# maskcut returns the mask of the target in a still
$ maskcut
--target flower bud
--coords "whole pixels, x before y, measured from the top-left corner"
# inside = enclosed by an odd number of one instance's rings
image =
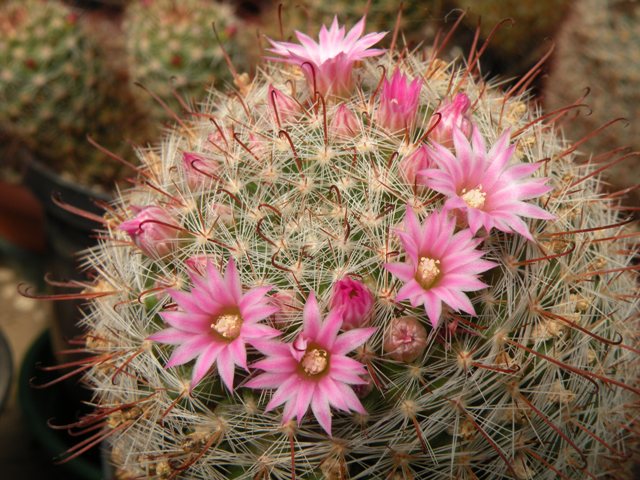
[[[360,327],[366,324],[370,313],[374,304],[374,299],[372,294],[368,288],[362,283],[349,277],[345,277],[334,284],[330,304],[330,309],[342,308],[343,316],[343,322],[342,329],[347,330]]]
[[[354,137],[360,131],[361,127],[359,120],[353,112],[345,105],[341,104],[337,109],[329,127],[329,132],[331,136],[339,138],[347,138]]]
[[[268,105],[272,112],[275,121],[281,124],[286,123],[295,117],[300,111],[300,105],[291,97],[280,90],[270,85],[268,91]]]
[[[412,362],[423,354],[426,348],[426,341],[427,335],[426,330],[417,318],[413,317],[401,317],[392,319],[390,328],[387,333],[384,342],[384,350],[392,359],[408,363]]]
[[[409,78],[396,69],[391,79],[385,79],[381,88],[379,108],[376,113],[376,120],[384,127],[391,131],[410,129],[414,124],[418,107],[421,87],[421,79],[417,78],[409,83]]]
[[[289,326],[295,314],[298,314],[302,311],[303,307],[302,303],[298,299],[295,290],[281,290],[271,295],[271,303],[280,310],[272,315],[275,328],[279,329],[283,329]]]
[[[458,93],[452,101],[448,101],[442,104],[435,114],[432,118],[430,127],[434,125],[429,137],[433,142],[438,143],[448,148],[453,147],[453,131],[454,127],[460,128],[467,138],[471,134],[472,126],[470,117],[467,113],[471,104],[469,97],[463,93]]]
[[[187,182],[190,188],[196,188],[201,187],[207,184],[212,180],[210,175],[214,174],[218,166],[215,162],[208,160],[197,154],[188,152],[183,152],[183,164],[186,176]]]
[[[406,180],[411,185],[420,185],[420,180],[418,174],[420,171],[431,167],[431,163],[428,154],[428,147],[423,144],[401,160],[399,167],[402,174]]]
[[[155,206],[150,206],[142,208],[136,208],[137,212],[136,216],[132,219],[125,221],[120,224],[119,229],[126,232],[131,238],[135,244],[149,256],[156,257],[161,257],[172,251],[176,244],[178,230],[176,221],[165,209]]]

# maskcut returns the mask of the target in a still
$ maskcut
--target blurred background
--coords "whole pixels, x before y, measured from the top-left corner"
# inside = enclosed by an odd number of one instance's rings
[[[136,147],[154,145],[175,121],[193,114],[209,88],[237,88],[251,77],[271,39],[292,38],[296,29],[316,37],[320,24],[330,22],[335,13],[350,26],[368,11],[368,30],[392,30],[398,19],[397,47],[429,51],[462,18],[440,55],[447,61],[464,61],[475,39],[478,50],[489,40],[481,59],[481,75],[513,86],[523,78],[531,90],[531,100],[549,111],[576,103],[590,106],[572,110],[562,121],[565,135],[579,144],[587,158],[617,149],[640,150],[640,47],[640,4],[630,0],[441,0],[355,0],[251,0],[219,2],[212,0],[48,0],[0,0],[0,477],[5,480],[17,478],[78,479],[112,478],[100,463],[100,447],[62,466],[55,465],[55,458],[74,444],[78,453],[93,443],[90,436],[70,438],[64,431],[47,426],[70,424],[87,409],[88,396],[77,383],[78,375],[56,382],[61,376],[74,370],[73,361],[78,359],[68,341],[83,333],[75,324],[82,301],[51,302],[49,297],[81,292],[88,273],[79,270],[77,252],[95,243],[96,215],[101,215],[115,185],[125,188],[135,172]],[[635,156],[608,170],[605,185],[637,208],[640,165]],[[390,33],[385,39],[388,47],[395,37]],[[599,135],[589,133],[604,126]]]

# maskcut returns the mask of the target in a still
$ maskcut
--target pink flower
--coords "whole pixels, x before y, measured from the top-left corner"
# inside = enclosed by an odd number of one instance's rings
[[[467,113],[471,104],[470,100],[466,94],[462,93],[458,93],[452,101],[448,101],[442,104],[435,113],[441,115],[433,115],[431,122],[430,127],[437,123],[431,132],[429,136],[432,142],[440,144],[448,148],[453,147],[453,133],[454,127],[461,129],[467,138],[471,133],[472,129],[472,125],[470,117]]]
[[[119,229],[127,233],[138,247],[149,256],[158,258],[167,254],[175,248],[177,239],[178,229],[178,223],[168,211],[158,206],[149,206],[145,207],[133,207],[136,214],[134,218],[124,221],[119,225]]]
[[[362,283],[350,277],[345,277],[333,284],[333,289],[330,304],[330,309],[342,309],[343,317],[343,329],[348,330],[360,327],[367,323],[369,314],[370,314],[374,304],[374,297],[368,288]]]
[[[523,201],[538,197],[550,191],[551,187],[545,185],[547,178],[524,179],[539,168],[539,163],[520,163],[507,167],[516,145],[509,145],[509,132],[505,131],[493,146],[490,151],[486,151],[484,140],[477,128],[473,128],[471,144],[460,129],[454,128],[453,136],[456,153],[455,157],[446,147],[436,144],[431,152],[432,158],[439,168],[429,169],[420,172],[421,180],[429,187],[449,197],[444,208],[448,210],[456,210],[465,215],[470,229],[474,236],[483,225],[487,232],[494,228],[506,232],[516,232],[531,240],[532,237],[528,227],[520,217],[528,217],[549,220],[555,217],[539,207]]]
[[[364,365],[345,355],[366,342],[376,328],[360,328],[338,335],[342,322],[342,311],[332,310],[323,322],[315,296],[311,292],[305,305],[303,315],[303,330],[291,345],[279,342],[258,347],[268,358],[256,362],[253,366],[265,371],[245,384],[252,389],[277,388],[266,408],[267,412],[285,403],[283,415],[283,424],[296,416],[299,424],[310,406],[315,417],[326,432],[331,435],[331,407],[344,411],[352,410],[364,414],[365,410],[350,385],[363,385],[368,383],[361,377],[367,373]]]
[[[294,32],[300,44],[274,41],[269,39],[273,47],[269,50],[280,57],[272,57],[268,59],[298,65],[305,75],[311,89],[325,95],[330,92],[334,95],[350,94],[352,90],[352,71],[355,63],[365,58],[383,54],[385,49],[371,49],[370,47],[379,41],[385,36],[386,32],[368,34],[361,38],[365,27],[365,16],[345,35],[345,28],[339,26],[337,17],[335,17],[329,30],[323,25],[320,31],[318,44],[308,36],[298,31]]]
[[[427,331],[417,318],[413,317],[400,317],[392,320],[389,330],[385,336],[384,345],[384,350],[392,359],[403,362],[409,363],[415,360],[423,354],[427,345]]]
[[[329,126],[329,132],[333,137],[344,138],[351,138],[355,136],[360,132],[361,128],[360,122],[356,116],[346,105],[340,103]]]
[[[223,278],[212,263],[207,264],[206,275],[202,276],[195,272],[189,273],[194,286],[190,292],[169,290],[171,297],[178,304],[179,310],[161,312],[161,317],[170,327],[152,335],[148,338],[157,342],[178,346],[173,352],[166,366],[168,368],[186,363],[197,358],[192,374],[191,387],[197,386],[207,373],[211,367],[215,363],[223,383],[229,390],[233,390],[235,364],[247,370],[247,344],[256,347],[262,346],[281,332],[258,322],[270,316],[277,310],[265,297],[271,286],[256,287],[243,294],[237,269],[233,260],[229,261]]]
[[[391,131],[410,129],[414,124],[419,103],[419,98],[421,87],[421,79],[417,78],[410,82],[407,76],[406,76],[396,69],[391,79],[384,79],[380,94],[380,101],[378,109],[376,113],[376,120],[384,127]]]
[[[384,265],[386,269],[405,283],[397,293],[396,300],[400,301],[408,299],[413,307],[424,305],[425,310],[434,328],[439,324],[443,301],[453,309],[475,315],[475,311],[467,295],[463,292],[478,290],[488,286],[477,278],[479,274],[498,265],[481,259],[484,252],[474,249],[482,240],[474,237],[469,228],[455,233],[455,220],[447,216],[446,212],[434,212],[420,224],[411,208],[407,207],[404,223],[404,231],[396,231],[405,250],[406,263],[393,263]]]
[[[218,169],[218,165],[214,162],[206,159],[200,155],[195,153],[185,152],[183,154],[183,165],[185,172],[188,185],[192,188],[199,188],[206,185],[212,181],[212,177]]]
[[[399,167],[402,174],[406,180],[411,185],[416,185],[420,183],[418,180],[418,172],[428,168],[432,165],[429,158],[429,152],[428,147],[424,144],[423,144],[401,160]]]
[[[279,124],[287,123],[295,117],[300,111],[300,105],[290,96],[278,89],[270,85],[268,91],[268,103],[273,115],[275,121]]]

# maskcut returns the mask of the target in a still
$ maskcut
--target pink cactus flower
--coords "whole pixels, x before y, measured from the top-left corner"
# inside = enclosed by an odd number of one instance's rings
[[[412,362],[421,356],[426,349],[427,343],[427,331],[417,318],[413,317],[402,317],[392,319],[389,330],[385,336],[384,346],[384,350],[392,359],[403,362],[408,363]]]
[[[237,269],[233,260],[229,260],[224,277],[215,267],[213,263],[207,263],[206,274],[202,276],[195,272],[189,273],[194,286],[190,292],[170,290],[169,294],[179,307],[177,311],[166,311],[159,314],[169,327],[150,336],[149,340],[177,346],[165,367],[168,368],[187,363],[197,358],[192,374],[191,389],[198,385],[215,363],[224,386],[233,391],[234,372],[236,364],[247,371],[247,346],[262,347],[281,332],[259,322],[276,312],[277,308],[271,305],[265,295],[273,287],[269,286],[255,287],[243,293]]]
[[[136,215],[134,218],[124,221],[119,225],[119,229],[127,233],[136,245],[146,254],[151,257],[158,258],[163,257],[174,249],[176,245],[179,228],[176,219],[166,210],[157,206],[148,206],[142,208],[134,207]]]
[[[460,129],[468,138],[471,133],[472,125],[470,116],[468,113],[471,103],[469,97],[464,93],[458,93],[452,101],[447,101],[442,104],[435,113],[440,115],[434,115],[431,121],[430,128],[435,124],[429,136],[431,141],[449,148],[453,147],[453,133],[454,127]]]
[[[343,330],[349,330],[356,328],[361,327],[367,323],[374,304],[374,298],[370,290],[361,282],[350,277],[345,277],[333,284],[333,289],[330,304],[330,309],[342,309],[343,317]]]
[[[382,85],[380,93],[380,101],[378,109],[376,113],[376,120],[384,127],[393,132],[411,128],[415,122],[417,110],[419,105],[419,99],[422,81],[419,77],[410,82],[409,78],[396,69],[393,74],[390,80],[385,78]]]
[[[396,301],[409,300],[413,308],[424,304],[425,311],[434,328],[438,326],[441,315],[443,302],[455,310],[475,315],[475,311],[465,292],[478,290],[488,286],[477,278],[479,274],[496,266],[493,262],[481,259],[484,252],[475,248],[482,240],[474,237],[468,228],[455,233],[455,219],[448,216],[446,212],[433,212],[421,225],[412,209],[408,206],[404,222],[404,231],[396,231],[405,250],[406,263],[392,263],[383,265],[388,271],[405,283],[397,292]]]
[[[377,33],[370,33],[362,37],[365,26],[365,16],[347,33],[344,26],[340,27],[336,16],[331,26],[327,31],[326,25],[321,27],[318,44],[307,35],[298,31],[294,32],[300,44],[276,41],[269,39],[273,47],[268,50],[281,57],[269,57],[270,60],[284,62],[300,66],[312,91],[317,91],[323,95],[341,95],[350,94],[352,90],[352,71],[355,63],[365,58],[380,55],[386,50],[369,48],[385,37],[386,32]]]
[[[329,132],[332,137],[343,138],[352,138],[360,132],[361,128],[361,124],[356,115],[345,105],[340,103],[329,126]]]
[[[187,182],[190,188],[200,188],[208,184],[212,181],[213,177],[218,169],[218,166],[216,162],[206,159],[197,153],[183,152],[183,165],[186,176]]]
[[[421,181],[429,187],[449,197],[444,208],[448,210],[456,210],[465,217],[474,236],[482,226],[488,232],[493,228],[506,232],[516,232],[529,239],[533,239],[528,227],[520,217],[525,217],[549,220],[556,218],[541,208],[525,202],[549,192],[552,188],[546,185],[547,178],[525,179],[540,167],[540,163],[520,163],[507,167],[516,145],[509,145],[509,132],[505,131],[487,153],[484,139],[476,128],[472,129],[471,144],[460,129],[454,128],[453,136],[456,156],[447,148],[436,144],[431,152],[432,159],[438,168],[423,170],[420,174]]]
[[[422,145],[406,156],[402,159],[399,165],[400,171],[403,176],[409,185],[416,185],[420,184],[418,177],[418,172],[431,167],[431,162],[429,158],[429,152],[428,148],[424,143]]]
[[[333,309],[323,322],[315,296],[312,292],[306,302],[303,313],[303,329],[292,344],[279,343],[274,342],[258,348],[268,358],[256,362],[253,366],[265,372],[247,382],[248,387],[257,389],[277,388],[266,408],[267,412],[284,403],[283,423],[289,422],[295,415],[299,424],[310,406],[315,417],[323,429],[331,436],[331,407],[344,411],[350,410],[364,414],[365,410],[350,385],[363,385],[367,383],[362,377],[367,373],[364,365],[345,355],[365,343],[374,332],[376,328],[359,328],[337,335],[342,323],[342,311]]]
[[[279,125],[282,124],[287,123],[293,119],[301,110],[300,105],[290,96],[278,89],[270,85],[268,91],[268,104],[275,120]]]

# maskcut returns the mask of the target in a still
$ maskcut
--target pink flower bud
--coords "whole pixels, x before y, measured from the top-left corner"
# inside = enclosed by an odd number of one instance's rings
[[[362,283],[349,277],[345,277],[334,284],[330,304],[330,309],[343,308],[343,322],[342,329],[347,330],[360,327],[366,324],[369,319],[368,317],[374,304],[374,299],[372,294],[368,288]]]
[[[196,273],[201,276],[205,276],[207,265],[212,262],[215,265],[219,265],[214,256],[201,254],[203,255],[194,255],[190,257],[185,260],[185,264],[187,268],[190,272]]]
[[[384,127],[391,131],[410,129],[414,124],[419,103],[419,99],[421,87],[421,79],[417,78],[410,83],[408,78],[397,69],[390,80],[385,78],[381,89],[379,106],[376,115],[376,120]]]
[[[419,185],[420,183],[418,172],[425,169],[430,168],[431,164],[430,160],[429,160],[428,147],[423,144],[402,159],[399,165],[400,170],[409,185]]]
[[[385,338],[384,345],[384,350],[392,359],[408,363],[413,361],[422,355],[426,348],[426,341],[427,335],[426,330],[416,317],[401,317],[392,319],[390,328]]]
[[[142,208],[137,208],[137,213],[135,217],[120,224],[119,229],[126,232],[131,238],[135,244],[149,256],[157,257],[161,257],[169,253],[175,247],[178,233],[177,222],[165,209],[157,206],[150,206]]]
[[[214,175],[218,168],[218,165],[214,162],[203,157],[195,153],[185,152],[183,154],[183,164],[187,181],[190,188],[199,188],[205,186],[212,180],[211,176]]]
[[[469,97],[463,93],[458,93],[452,101],[448,101],[442,104],[436,113],[441,115],[434,115],[431,120],[431,127],[437,122],[437,124],[430,133],[430,138],[433,142],[438,143],[448,148],[453,147],[453,131],[454,127],[460,128],[467,138],[471,134],[472,126],[470,116],[467,114],[471,104]]]
[[[212,221],[220,223],[226,225],[232,225],[234,221],[233,210],[230,206],[215,201],[210,204],[209,209],[209,213],[211,217]]]
[[[273,114],[274,120],[279,121],[280,124],[286,123],[297,115],[300,111],[300,105],[291,97],[280,90],[270,85],[268,91],[268,104]]]
[[[272,315],[275,328],[283,329],[290,325],[293,318],[303,310],[303,305],[297,297],[295,290],[281,290],[271,295],[271,303],[280,310]]]
[[[349,138],[355,136],[360,131],[361,127],[359,120],[351,110],[342,103],[337,109],[329,127],[329,132],[333,137],[344,138]]]

